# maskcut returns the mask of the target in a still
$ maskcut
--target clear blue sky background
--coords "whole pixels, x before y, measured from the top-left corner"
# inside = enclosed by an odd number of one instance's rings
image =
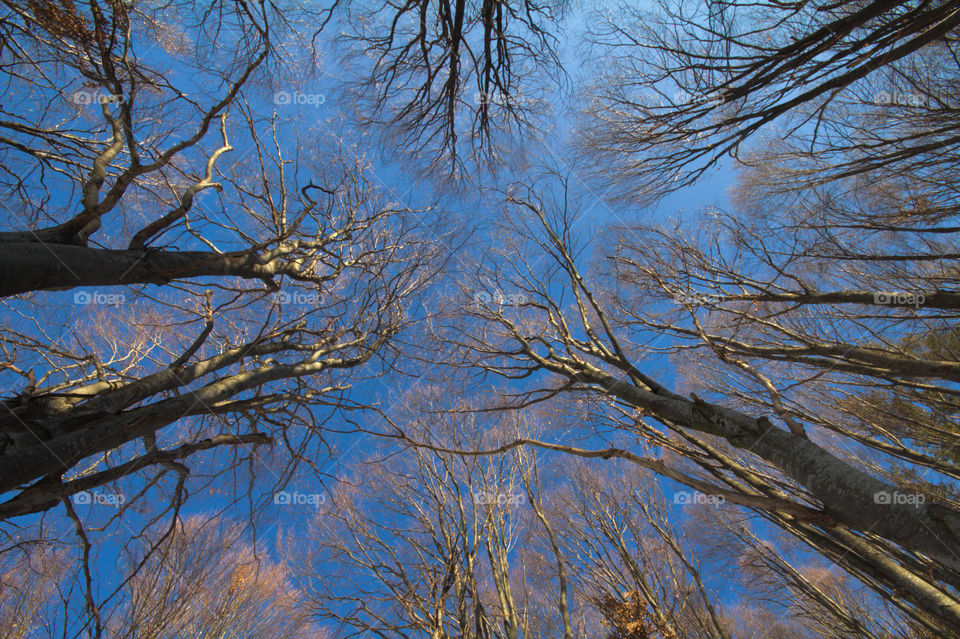
[[[575,123],[567,109],[577,99],[575,94],[553,104],[559,116],[550,135],[539,144],[544,162],[571,176],[574,188],[582,189],[585,201],[589,204],[584,215],[578,220],[582,238],[600,237],[592,231],[616,224],[664,222],[676,216],[692,215],[709,205],[728,209],[727,190],[734,178],[728,166],[722,167],[693,187],[687,188],[646,209],[611,200],[577,164],[569,150],[569,138]],[[412,173],[403,153],[382,156],[369,136],[362,149],[374,164],[376,177],[395,199],[415,207],[441,197],[443,204],[459,214],[467,211],[482,221],[486,199],[468,191],[453,195]],[[295,89],[325,96],[321,106],[276,107],[281,117],[301,118],[308,130],[315,124],[323,131],[325,121],[336,125],[340,118],[338,66],[332,55],[324,59],[325,72],[311,85]],[[309,508],[280,508],[271,504],[278,477],[262,466],[252,494],[264,507],[257,521],[259,538],[270,541],[281,528],[296,533],[313,514]],[[191,496],[181,514],[212,515],[223,512],[243,518],[247,503],[235,501],[234,494],[243,494],[247,486],[242,479],[235,483],[224,477]],[[96,548],[97,588],[101,597],[114,588],[121,573],[116,569],[121,545],[147,518],[130,512],[116,530],[116,535]],[[330,474],[330,482],[369,451],[368,436],[352,434],[340,435],[331,433],[327,436],[337,455],[323,462],[320,470]],[[582,78],[580,39],[587,13],[580,7],[564,25],[562,58],[570,75],[570,87],[575,93]],[[411,380],[397,378],[360,382],[354,392],[359,403],[379,403],[389,412],[392,399],[400,397]],[[73,304],[74,291],[42,293],[43,302],[58,306],[64,315],[63,330],[67,332],[76,321],[91,321],[91,308]],[[707,569],[708,586],[721,593],[728,604],[738,600],[738,586]],[[104,522],[111,513],[109,506],[92,505],[76,507],[86,523]],[[294,478],[285,489],[305,493],[324,492],[312,476],[306,475]],[[269,86],[260,91],[249,91],[248,96],[265,115],[275,108]],[[205,93],[205,79],[185,73],[176,80],[188,92]],[[176,59],[163,60],[165,53],[157,48],[151,54],[159,64],[168,63],[176,76]],[[241,157],[251,149],[243,147],[241,134],[234,137],[234,157]],[[138,491],[137,480],[125,480],[120,487],[129,496]],[[662,487],[669,500],[675,490],[684,488],[663,479]],[[216,467],[207,461],[194,465],[198,472]],[[23,518],[24,525],[38,521],[39,515]],[[676,505],[674,512],[682,519],[682,508]],[[338,33],[335,24],[324,33]],[[669,385],[676,381],[669,377],[662,380]],[[181,244],[180,249],[199,248]],[[67,195],[62,203],[68,211]],[[522,179],[524,175],[513,173],[514,178]],[[597,448],[605,443],[597,440]]]

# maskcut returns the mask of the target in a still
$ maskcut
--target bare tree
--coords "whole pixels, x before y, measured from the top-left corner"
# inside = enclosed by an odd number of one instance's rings
[[[574,462],[575,478],[571,487],[552,507],[564,556],[571,567],[571,580],[581,600],[595,607],[611,630],[610,639],[641,637],[709,637],[728,639],[733,635],[724,618],[723,609],[716,595],[705,587],[700,567],[689,545],[676,531],[662,493],[648,472],[628,465],[592,465],[588,462]]]
[[[0,377],[10,390],[0,400],[0,610],[21,619],[9,635],[170,636],[314,636],[297,601],[338,636],[730,638],[743,623],[756,635],[932,638],[960,633],[960,524],[956,267],[956,3],[675,3],[650,16],[626,9],[595,33],[603,58],[583,142],[633,194],[658,194],[692,182],[728,153],[744,161],[735,213],[715,211],[672,229],[643,225],[603,230],[593,263],[576,237],[583,211],[566,179],[554,174],[500,191],[503,220],[470,280],[462,277],[444,320],[418,303],[448,259],[449,219],[389,197],[368,161],[322,123],[312,125],[263,93],[300,71],[282,66],[291,41],[316,54],[303,22],[325,29],[341,9],[360,123],[386,124],[387,138],[457,172],[469,161],[496,160],[511,135],[532,129],[558,60],[557,23],[565,3],[337,3],[325,9],[243,0],[194,4],[95,1],[4,3],[0,27],[4,104],[0,105],[0,174],[7,219],[0,250]],[[276,489],[302,473],[335,480],[329,505],[313,514],[309,545],[290,553],[297,572],[267,559],[255,539],[266,484]],[[664,491],[671,483],[722,506],[693,511],[715,539],[684,535]],[[369,389],[383,374],[440,362],[403,406]],[[332,430],[379,437],[350,473],[328,471]],[[723,562],[750,595],[739,609],[720,599],[705,574]],[[182,517],[185,502],[205,494],[221,509],[245,508],[249,529],[218,516]],[[789,127],[764,139],[766,125]],[[115,577],[103,569],[119,553]]]
[[[265,69],[275,73],[274,39],[297,37],[284,22],[303,13],[296,5],[282,7],[268,3],[217,2],[206,12],[188,3],[155,8],[136,2],[92,3],[86,7],[40,3],[24,6],[8,3],[4,27],[10,31],[3,77],[9,95],[0,140],[6,150],[0,177],[9,191],[4,200],[11,229],[0,234],[0,295],[6,296],[38,290],[145,283],[158,284],[203,276],[231,276],[268,281],[284,275],[305,276],[297,261],[321,248],[321,238],[304,237],[299,218],[285,218],[287,201],[274,202],[273,223],[255,233],[239,234],[227,250],[218,247],[217,225],[207,224],[209,211],[197,202],[212,191],[223,193],[220,170],[234,156],[260,147],[246,136],[243,116],[228,122],[228,112],[244,109],[243,90],[256,85]],[[325,186],[301,184],[302,216],[327,210]],[[157,244],[166,233],[167,245]]]
[[[316,250],[301,254],[300,265],[314,274],[304,279],[309,286],[273,290],[228,286],[216,296],[196,291],[194,304],[173,304],[173,315],[157,318],[161,332],[150,339],[136,331],[125,333],[119,325],[107,329],[102,347],[82,341],[45,345],[43,335],[7,329],[7,370],[20,374],[24,389],[5,401],[2,489],[11,490],[30,484],[1,506],[6,517],[48,508],[59,499],[113,481],[147,466],[178,467],[172,463],[209,448],[266,443],[286,432],[290,420],[310,427],[308,406],[349,405],[342,374],[372,360],[406,324],[401,302],[420,288],[431,251],[403,229],[403,212],[378,202],[370,184],[358,173],[353,184],[344,187],[341,212],[330,211],[317,230]],[[192,418],[191,436],[176,435],[162,447],[155,442],[158,432],[184,418]],[[82,477],[71,471],[81,460],[117,450],[106,466],[86,468]],[[48,368],[39,372],[20,361],[31,353],[45,354]],[[173,337],[187,325],[200,329],[191,339]],[[144,449],[138,453],[128,444],[144,437]],[[169,341],[161,346],[156,339],[166,332]],[[248,433],[236,430],[243,421],[249,424]],[[271,435],[263,427],[272,425],[280,429]],[[115,358],[110,347],[127,351]]]
[[[217,518],[189,517],[149,557],[135,556],[128,558],[131,564],[144,564],[135,571],[136,577],[128,583],[129,600],[115,618],[110,637],[209,637],[218,639],[272,637],[292,639],[318,636],[310,624],[302,604],[302,595],[294,585],[288,567],[271,561],[244,539],[244,526]]]
[[[117,562],[128,566],[121,573],[132,577],[120,583],[121,597],[106,597],[92,608],[73,608],[79,570],[71,573],[71,559],[80,559],[67,549],[50,552],[6,552],[4,559],[9,565],[4,574],[0,600],[6,622],[3,637],[67,636],[85,625],[95,633],[114,637],[187,638],[283,637],[288,639],[323,636],[311,625],[302,604],[302,594],[295,586],[287,566],[267,559],[267,552],[247,541],[245,525],[217,517],[193,516],[180,521],[171,532],[150,533],[140,541],[139,548]]]
[[[48,549],[37,552],[20,554],[5,551],[0,576],[0,615],[6,621],[0,635],[4,639],[26,639],[44,628],[51,636],[56,625],[57,586],[65,581],[65,576],[69,568],[69,561],[63,552]]]
[[[63,499],[150,468],[175,479],[178,504],[189,468],[182,461],[202,451],[283,442],[294,459],[317,429],[319,410],[351,407],[345,374],[362,365],[369,376],[408,321],[404,306],[421,288],[437,252],[437,239],[422,240],[423,214],[386,199],[367,162],[342,150],[340,141],[329,136],[308,147],[275,114],[264,119],[240,91],[269,59],[272,19],[282,23],[278,6],[229,2],[197,15],[191,5],[171,7],[162,18],[198,19],[196,47],[182,52],[159,14],[125,3],[93,4],[80,14],[76,7],[11,7],[9,25],[19,33],[6,81],[26,89],[24,100],[45,100],[50,108],[22,112],[6,143],[23,159],[7,163],[6,179],[16,181],[7,199],[12,224],[25,224],[1,235],[4,294],[34,292],[4,303],[13,320],[2,330],[3,373],[11,389],[0,416],[2,518],[46,510]],[[135,54],[153,28],[188,73],[195,65],[205,86],[189,99],[178,74],[160,75]],[[211,60],[205,47],[235,43],[237,59]],[[71,289],[73,318],[58,325],[64,297],[49,289]],[[97,236],[129,238],[124,249],[90,246]],[[89,130],[54,126],[64,109]],[[177,248],[151,246],[165,233]],[[235,143],[243,156],[227,165]],[[220,193],[216,200],[199,201],[211,189]],[[215,137],[213,150],[203,152],[209,133]],[[76,290],[79,285],[122,288]],[[57,212],[81,209],[64,218]],[[289,155],[300,159],[291,169]]]
[[[855,597],[837,596],[824,582],[803,576],[788,559],[771,553],[720,499],[710,498],[703,521],[717,536],[694,541],[677,532],[676,520],[652,474],[627,461],[570,461],[566,450],[553,451],[530,438],[561,427],[562,414],[550,410],[481,417],[457,406],[452,413],[440,410],[444,389],[435,386],[419,397],[415,416],[395,423],[391,434],[412,447],[399,452],[388,446],[363,461],[316,523],[308,551],[304,579],[315,585],[310,604],[321,618],[336,621],[340,637],[374,633],[384,636],[599,636],[621,639],[647,637],[740,637],[742,616],[779,619],[768,628],[772,637],[820,636],[822,629],[837,623],[854,637],[921,636],[896,633],[905,621],[894,612],[887,635],[875,634],[853,616],[865,612]],[[798,598],[797,608],[759,597],[738,614],[726,610],[709,586],[695,549],[698,545],[716,554],[746,555],[739,534],[781,571],[766,568],[763,578],[790,577]],[[724,568],[736,580],[747,567],[742,561]],[[756,583],[744,583],[742,588],[758,590]],[[709,569],[718,581],[716,560]],[[791,618],[778,618],[785,609]]]
[[[907,485],[880,468],[892,468],[876,458],[828,435],[837,427],[811,432],[812,423],[795,419],[776,383],[751,363],[793,361],[812,370],[802,378],[837,388],[836,378],[853,382],[862,375],[929,391],[931,382],[949,377],[950,362],[925,360],[875,344],[860,346],[838,332],[833,345],[818,343],[844,328],[841,321],[831,327],[810,314],[799,315],[805,334],[787,325],[783,307],[770,302],[763,317],[751,315],[758,301],[740,302],[719,271],[696,269],[696,244],[672,253],[652,240],[678,241],[674,233],[622,234],[611,244],[621,249],[596,276],[605,286],[592,285],[579,265],[573,231],[579,208],[561,178],[541,191],[517,186],[504,194],[509,210],[499,259],[489,259],[478,278],[510,294],[466,306],[445,337],[479,371],[529,383],[494,401],[501,405],[528,406],[564,394],[600,398],[619,416],[612,425],[638,434],[645,446],[634,453],[629,446],[587,447],[571,442],[521,438],[513,445],[533,445],[584,457],[625,459],[699,491],[757,511],[885,594],[896,593],[904,613],[934,633],[957,627],[959,607],[955,593],[958,564],[954,549],[960,525],[954,500],[940,488],[921,489],[919,480]],[[704,351],[721,367],[726,388],[737,371],[736,393],[705,384],[703,357],[696,360],[698,394],[672,391],[641,369],[644,345],[659,335],[688,338],[694,345],[670,344],[677,356]],[[785,270],[768,261],[769,271],[734,260],[742,281],[788,281]],[[713,265],[726,265],[729,245],[712,229],[706,246],[716,246]],[[918,450],[910,460],[938,469],[950,466]],[[659,458],[647,446],[668,449],[676,461]],[[901,310],[884,306],[892,324],[899,326]],[[779,226],[773,238],[792,243]],[[699,289],[697,282],[713,282],[714,289]],[[784,341],[794,337],[805,343],[796,347]]]
[[[462,172],[465,159],[498,160],[503,145],[516,143],[515,137],[536,128],[538,114],[547,107],[544,77],[560,73],[556,29],[565,7],[565,1],[520,0],[516,2],[441,0],[437,2],[343,3],[351,30],[343,35],[361,78],[354,87],[358,116],[364,121],[387,125],[387,134],[401,149],[422,151],[437,171]]]
[[[546,614],[533,609],[537,593],[526,580],[527,552],[520,553],[527,539],[530,515],[520,469],[507,457],[492,460],[442,455],[421,446],[397,455],[385,448],[364,460],[337,490],[330,506],[312,529],[306,558],[294,558],[315,586],[310,593],[312,609],[319,618],[335,623],[340,636],[360,636],[373,633],[381,636],[478,637],[509,637],[542,636],[537,629],[542,620],[556,619],[556,608]],[[411,427],[410,434],[446,442],[477,443],[482,431],[478,428],[450,429],[451,421],[437,417]]]
[[[803,544],[785,532],[768,530],[759,535],[745,514],[721,508],[698,508],[687,527],[701,555],[713,563],[722,565],[739,595],[740,607],[726,611],[740,619],[734,622],[745,636],[788,636],[849,637],[932,637],[937,636],[902,613],[893,602],[877,593],[828,561],[809,552]]]
[[[897,164],[905,173],[955,165],[958,139],[956,125],[956,37],[960,19],[960,7],[954,2],[692,2],[669,0],[647,10],[625,4],[596,16],[594,33],[600,77],[593,86],[582,135],[586,153],[611,178],[610,163],[623,193],[649,198],[693,183],[726,156],[739,158],[744,142],[767,135],[792,151],[783,167],[796,178],[795,164],[802,159],[809,169],[799,175],[812,182],[860,174]]]

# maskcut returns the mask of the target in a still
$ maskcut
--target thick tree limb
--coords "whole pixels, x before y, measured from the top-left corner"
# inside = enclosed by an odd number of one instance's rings
[[[275,276],[284,273],[287,268],[277,260],[264,259],[263,254],[251,250],[223,253],[196,251],[128,250],[111,250],[61,244],[16,243],[3,245],[3,250],[0,254],[0,296],[4,297],[39,290],[56,290],[87,286],[116,286],[134,284],[165,284],[177,279],[211,276],[230,276],[268,281]]]

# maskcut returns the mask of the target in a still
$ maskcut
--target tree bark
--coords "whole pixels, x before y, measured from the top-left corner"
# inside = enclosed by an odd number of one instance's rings
[[[195,251],[131,250],[107,250],[74,245],[24,242],[0,244],[0,297],[15,295],[36,290],[65,289],[86,286],[114,286],[134,284],[165,284],[177,279],[205,276],[234,276],[249,279],[267,280],[281,272],[284,267],[251,250],[223,253]]]
[[[960,569],[957,551],[960,547],[960,517],[945,506],[925,501],[921,503],[882,503],[889,497],[899,492],[897,488],[855,468],[806,438],[776,427],[766,418],[757,419],[734,410],[705,403],[699,404],[661,388],[655,393],[606,375],[583,374],[583,379],[598,384],[617,397],[664,420],[726,439],[735,447],[757,455],[779,468],[788,476],[806,488],[823,504],[825,513],[851,528],[884,537],[908,549],[926,554],[956,569]]]

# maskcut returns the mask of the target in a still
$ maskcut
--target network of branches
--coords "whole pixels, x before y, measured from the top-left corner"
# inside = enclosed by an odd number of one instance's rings
[[[174,0],[0,2],[0,308],[0,638],[369,637],[452,639],[943,638],[960,631],[960,2],[668,0],[577,4],[560,1]]]

